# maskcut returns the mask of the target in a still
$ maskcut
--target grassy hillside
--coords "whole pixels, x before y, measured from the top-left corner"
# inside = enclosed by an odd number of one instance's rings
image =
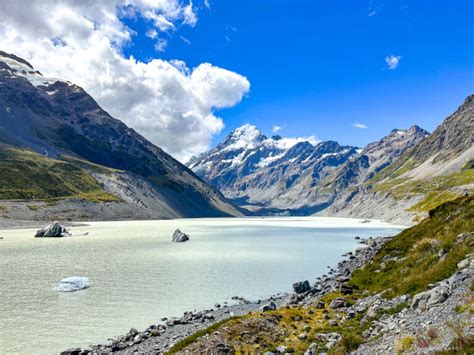
[[[386,296],[391,297],[403,294],[414,294],[426,289],[428,285],[450,276],[456,269],[456,264],[474,250],[474,234],[461,243],[457,243],[457,236],[461,234],[474,231],[474,195],[446,203],[430,211],[430,217],[424,220],[417,225],[402,232],[386,244],[370,265],[353,273],[352,285],[362,290],[368,290],[372,293],[377,293],[388,289]],[[444,252],[444,257],[440,259],[439,254]]]
[[[0,151],[0,200],[51,200],[76,197],[96,202],[101,201],[117,201],[118,197],[103,191],[95,178],[86,170],[71,162],[62,161],[48,158],[28,150],[1,146]]]
[[[454,199],[465,193],[463,187],[472,191],[472,184],[474,184],[474,169],[463,169],[461,171],[448,175],[418,180],[399,178],[392,179],[386,182],[379,183],[375,183],[373,187],[375,191],[384,192],[388,192],[396,199],[402,199],[415,196],[423,195],[424,199],[409,210],[414,211],[426,212],[446,202]],[[373,180],[368,182],[373,184]]]
[[[474,238],[472,234],[459,243],[457,238],[458,234],[474,232],[474,196],[469,196],[446,203],[431,211],[428,218],[419,224],[398,234],[380,250],[372,263],[361,269],[355,271],[351,283],[356,290],[351,296],[343,296],[351,303],[367,295],[385,291],[384,295],[388,298],[404,294],[415,294],[428,288],[428,284],[442,280],[454,273],[456,269],[456,264],[474,250]],[[303,353],[311,343],[318,342],[318,351],[326,351],[324,341],[318,341],[317,334],[335,332],[342,334],[342,339],[335,348],[330,349],[330,353],[346,353],[356,349],[363,341],[362,333],[384,314],[398,313],[407,304],[402,304],[393,308],[378,312],[376,316],[369,317],[366,322],[360,322],[366,313],[357,314],[354,318],[345,320],[336,325],[327,320],[339,318],[338,309],[332,309],[327,306],[335,298],[343,295],[334,291],[322,298],[324,305],[316,305],[305,308],[285,308],[263,313],[254,313],[242,317],[229,319],[200,332],[179,342],[171,349],[171,353],[188,350],[194,351],[199,348],[202,335],[215,334],[222,341],[228,344],[238,353],[274,351],[279,344],[286,346],[288,352]],[[303,333],[308,335],[304,338],[299,337]]]

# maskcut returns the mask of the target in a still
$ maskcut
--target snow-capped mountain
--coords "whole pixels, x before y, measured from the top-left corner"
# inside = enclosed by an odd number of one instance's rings
[[[282,158],[288,150],[296,144],[304,141],[308,144],[316,144],[315,138],[284,138],[277,136],[268,137],[263,134],[253,125],[247,124],[234,130],[219,144],[213,149],[195,158],[192,158],[187,164],[197,175],[203,178],[217,188],[228,191],[230,187],[236,183],[241,179],[272,164]]]
[[[222,191],[226,197],[238,200],[241,205],[251,209],[257,206],[265,208],[284,210],[306,208],[313,188],[323,179],[331,174],[338,167],[360,151],[357,147],[343,146],[334,141],[318,142],[313,138],[284,138],[280,136],[266,137],[254,126],[248,124],[234,130],[219,144],[213,149],[197,158],[193,159],[187,164],[196,174]]]
[[[279,136],[268,138],[254,126],[245,125],[236,129],[212,150],[191,161],[189,166],[198,175],[221,190],[225,196],[234,200],[242,207],[263,214],[276,213],[309,214],[317,212],[330,206],[338,196],[344,195],[350,189],[363,183],[394,162],[407,150],[428,136],[428,132],[417,126],[404,130],[395,128],[386,136],[362,149],[351,146],[343,146],[334,141],[317,142],[311,140],[283,138]]]

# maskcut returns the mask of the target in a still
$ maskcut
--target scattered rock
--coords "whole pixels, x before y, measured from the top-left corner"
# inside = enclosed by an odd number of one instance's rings
[[[182,232],[178,229],[176,229],[172,236],[172,241],[175,242],[185,242],[189,240],[189,235]]]
[[[338,308],[346,307],[348,304],[347,300],[344,298],[337,298],[332,300],[329,306],[329,308],[335,309]]]
[[[467,258],[463,260],[459,262],[458,262],[457,266],[459,269],[463,269],[469,266],[470,264],[470,258]]]
[[[307,349],[304,354],[305,355],[313,355],[317,354],[317,350],[318,346],[316,343],[312,343]]]
[[[280,345],[276,347],[276,351],[279,353],[286,353],[287,351],[287,347],[283,345]]]
[[[276,310],[276,304],[274,302],[270,302],[270,303],[263,306],[262,309],[263,312]]]
[[[310,290],[311,288],[311,287],[308,280],[304,280],[306,281],[297,282],[293,284],[293,288],[295,292],[299,294],[304,293]]]
[[[306,333],[302,333],[298,335],[298,339],[301,340],[305,340],[307,339],[307,335]]]
[[[349,295],[353,293],[353,288],[346,284],[341,284],[339,288],[339,291],[344,295]]]
[[[411,307],[415,309],[425,310],[433,306],[443,302],[448,298],[449,294],[449,289],[443,285],[439,285],[430,290],[416,294],[413,298],[412,302]]]
[[[71,348],[73,349],[69,349],[64,351],[59,354],[61,355],[80,355],[81,353],[81,349],[79,348]]]

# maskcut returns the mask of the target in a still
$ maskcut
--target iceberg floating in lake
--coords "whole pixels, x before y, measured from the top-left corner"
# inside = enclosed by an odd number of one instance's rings
[[[62,280],[56,288],[55,290],[59,292],[71,292],[76,291],[87,288],[90,286],[89,279],[86,277],[82,277],[72,276],[74,277],[69,277]]]

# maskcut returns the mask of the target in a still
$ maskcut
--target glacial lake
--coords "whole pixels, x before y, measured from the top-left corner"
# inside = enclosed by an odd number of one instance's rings
[[[280,292],[291,292],[293,282],[307,279],[313,284],[317,277],[328,272],[327,266],[336,266],[343,253],[354,250],[357,246],[356,236],[364,237],[397,234],[403,227],[376,221],[365,223],[355,219],[307,217],[282,218],[185,219],[154,221],[98,222],[69,228],[73,234],[89,233],[89,235],[55,239],[34,239],[35,230],[2,230],[0,234],[4,239],[0,241],[0,354],[54,354],[71,347],[86,347],[90,344],[105,343],[107,339],[126,333],[132,326],[141,330],[165,317],[181,316],[184,311],[211,308],[216,303],[232,302],[231,296],[240,296],[250,300],[263,299]],[[58,293],[54,289],[62,279],[71,276],[87,276],[91,283],[91,288],[71,293]],[[171,236],[176,227],[191,235],[191,241],[184,243],[171,243]]]

